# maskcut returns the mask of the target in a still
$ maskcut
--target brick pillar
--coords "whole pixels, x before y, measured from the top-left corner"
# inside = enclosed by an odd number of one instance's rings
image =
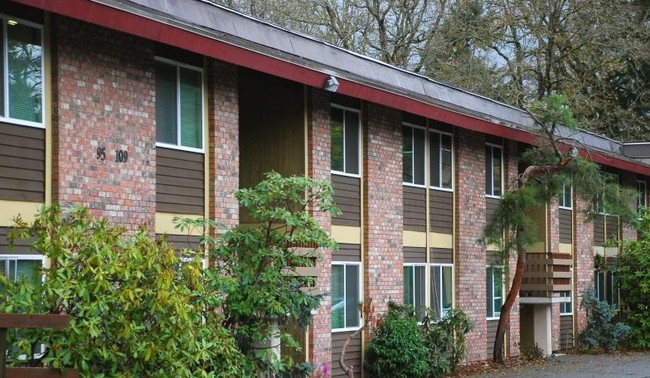
[[[588,220],[585,211],[591,208],[591,202],[579,196],[576,196],[574,214],[575,218],[574,253],[574,280],[575,278],[573,303],[574,311],[574,320],[576,335],[587,326],[587,317],[585,311],[580,307],[582,297],[586,291],[594,289],[594,260],[593,241],[594,227],[593,222]]]
[[[479,134],[464,130],[458,129],[456,141],[456,189],[455,212],[456,216],[455,233],[455,255],[456,307],[466,312],[474,327],[473,331],[467,335],[467,351],[466,362],[484,360],[488,358],[486,349],[487,337],[486,306],[486,246],[477,241],[483,238],[483,232],[486,222],[485,177],[485,150],[483,137]]]
[[[217,61],[211,61],[209,66],[208,121],[209,126],[210,172],[210,206],[209,215],[224,225],[229,230],[239,224],[239,207],[234,192],[239,188],[239,121],[238,70],[236,66]],[[219,228],[216,232],[223,232],[225,229]]]
[[[520,355],[519,349],[520,339],[520,302],[518,295],[511,310],[509,325],[506,336],[507,338],[507,348],[506,353],[512,357]],[[511,141],[506,141],[504,147],[506,160],[505,175],[506,173],[505,183],[509,186],[513,185],[518,175],[519,151],[517,142]],[[509,266],[509,276],[507,280],[509,289],[515,270],[517,258],[516,253],[511,254],[508,262]]]
[[[403,302],[403,265],[402,242],[403,238],[402,169],[402,131],[399,111],[368,103],[366,115],[366,126],[364,130],[364,188],[365,192],[364,201],[365,249],[364,262],[364,302],[372,299],[377,317],[388,309],[388,301]]]
[[[561,336],[560,325],[561,321],[560,308],[560,303],[553,303],[551,306],[551,342],[552,350],[556,351],[560,349],[560,342]]]
[[[311,178],[331,181],[331,146],[330,123],[330,98],[329,93],[316,89],[308,89],[308,174]],[[309,362],[315,366],[316,371],[320,371],[323,364],[332,365],[331,346],[331,295],[323,297],[320,305],[313,317],[313,323],[309,330]],[[331,250],[325,250],[321,259],[317,261],[316,266],[318,268],[317,285],[321,293],[331,293]],[[331,233],[331,216],[316,211],[313,215],[327,233]]]
[[[155,86],[153,69],[154,57],[153,44],[132,36],[57,16],[53,22],[52,62],[53,103],[53,202],[62,206],[81,205],[89,208],[93,216],[102,217],[133,230],[144,224],[153,227],[155,215],[155,169],[156,165],[155,144]],[[116,162],[116,150],[128,151],[128,161]],[[104,148],[105,160],[97,158],[97,148]]]

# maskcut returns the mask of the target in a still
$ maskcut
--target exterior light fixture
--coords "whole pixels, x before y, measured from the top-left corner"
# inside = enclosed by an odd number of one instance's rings
[[[16,20],[10,19],[7,21],[8,25],[13,26],[17,25],[19,23]]]
[[[579,151],[574,145],[569,151],[569,156],[573,158],[577,157],[579,152]]]
[[[337,79],[333,76],[331,74],[325,81],[323,85],[323,89],[324,89],[331,92],[335,92],[337,91],[339,87],[339,83]]]

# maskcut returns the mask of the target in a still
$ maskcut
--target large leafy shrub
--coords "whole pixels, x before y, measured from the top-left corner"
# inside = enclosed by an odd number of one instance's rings
[[[153,241],[150,231],[143,229],[128,235],[124,228],[112,226],[103,220],[93,220],[85,209],[74,208],[64,215],[57,207],[43,208],[32,225],[19,220],[10,238],[28,237],[33,239],[32,248],[49,259],[50,267],[42,270],[43,280],[25,280],[15,283],[0,275],[0,284],[3,288],[0,298],[0,312],[71,314],[70,328],[59,330],[21,330],[10,333],[10,359],[15,364],[43,364],[57,368],[76,367],[83,377],[124,376],[139,377],[221,377],[244,376],[242,355],[229,331],[223,327],[223,314],[216,310],[223,302],[218,278],[205,275],[198,255],[189,255],[183,260],[166,241]],[[45,353],[38,355],[41,345],[45,346]],[[20,355],[31,357],[25,361]]]
[[[630,327],[620,322],[614,322],[613,320],[617,312],[616,306],[610,305],[605,301],[600,301],[596,296],[592,289],[584,294],[581,304],[582,308],[586,310],[588,325],[578,336],[578,343],[589,350],[594,351],[598,351],[603,350],[607,352],[613,351],[622,340],[629,334]]]
[[[639,240],[624,243],[622,252],[619,256],[616,272],[620,284],[621,296],[621,311],[626,323],[631,327],[627,342],[630,347],[646,349],[650,348],[650,212],[645,210],[639,230]]]
[[[455,369],[465,356],[466,348],[466,335],[474,328],[467,315],[461,309],[452,309],[446,313],[443,318],[433,322],[426,318],[422,328],[425,336],[425,343],[429,350],[429,362],[431,369],[431,376],[438,377],[449,373]]]

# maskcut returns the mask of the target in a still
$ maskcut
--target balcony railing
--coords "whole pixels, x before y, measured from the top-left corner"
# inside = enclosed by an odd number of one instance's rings
[[[572,274],[571,270],[572,262],[572,256],[569,254],[551,253],[527,253],[526,258],[526,265],[523,282],[520,292],[520,297],[552,297],[554,292],[563,292],[571,290],[571,284]]]

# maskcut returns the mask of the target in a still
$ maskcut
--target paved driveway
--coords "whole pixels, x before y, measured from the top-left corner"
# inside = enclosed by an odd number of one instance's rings
[[[560,355],[547,358],[544,363],[512,367],[478,375],[472,375],[472,377],[501,378],[517,378],[521,377],[542,378],[558,377],[569,378],[590,378],[594,377],[603,378],[650,378],[650,352],[631,352],[623,354],[603,355]]]

